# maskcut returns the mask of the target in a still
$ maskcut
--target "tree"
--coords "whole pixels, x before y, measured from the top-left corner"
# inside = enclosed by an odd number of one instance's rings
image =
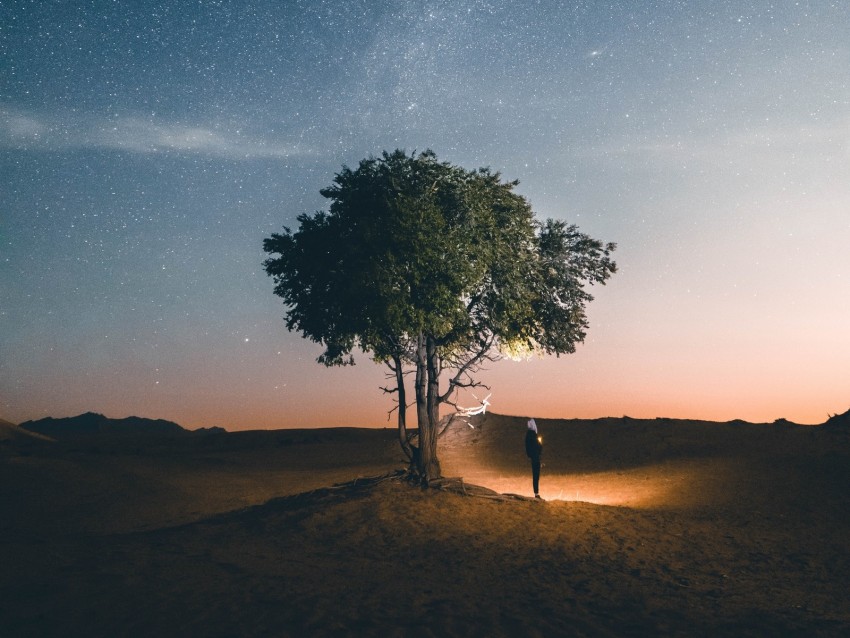
[[[483,363],[508,355],[573,353],[588,325],[584,306],[593,299],[584,287],[606,281],[617,269],[610,256],[616,245],[600,243],[561,221],[536,222],[529,202],[513,191],[518,182],[506,182],[488,169],[468,170],[438,160],[432,151],[409,155],[400,150],[362,160],[354,171],[345,165],[322,195],[331,201],[328,212],[299,215],[297,232],[287,229],[264,240],[264,250],[272,255],[263,263],[286,307],[286,327],[325,347],[317,361],[328,366],[354,364],[352,352],[358,348],[389,368],[390,385],[383,390],[397,396],[399,443],[424,483],[441,475],[436,445],[440,404],[453,404],[458,389],[476,387],[475,375]],[[404,380],[412,373],[419,439],[407,431],[406,419],[407,393]],[[448,370],[448,385],[442,389],[441,379]]]

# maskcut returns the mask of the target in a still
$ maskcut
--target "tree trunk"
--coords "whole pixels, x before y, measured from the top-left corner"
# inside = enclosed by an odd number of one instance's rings
[[[406,392],[401,357],[397,355],[393,355],[393,360],[397,386],[398,398],[398,433],[400,445],[408,460],[413,463],[414,457],[406,427]]]
[[[417,411],[417,421],[420,432],[420,439],[423,426],[428,421],[427,402],[427,375],[426,362],[427,356],[425,344],[425,338],[422,334],[417,337],[416,362],[415,392]]]
[[[423,460],[423,465],[426,469],[426,475],[428,479],[441,477],[441,470],[437,454],[437,445],[439,421],[439,409],[440,401],[439,384],[440,364],[436,344],[433,338],[427,336],[426,343],[426,361],[427,383],[426,406],[427,410],[428,436],[426,440],[422,442],[423,456],[426,456],[424,451],[427,447],[427,460]]]
[[[421,479],[425,484],[441,476],[441,472],[437,454],[437,437],[438,417],[439,397],[439,385],[438,371],[435,377],[435,369],[432,365],[437,361],[436,348],[433,340],[420,335],[417,342],[416,365],[416,392],[417,412],[419,431],[419,448],[417,469]]]

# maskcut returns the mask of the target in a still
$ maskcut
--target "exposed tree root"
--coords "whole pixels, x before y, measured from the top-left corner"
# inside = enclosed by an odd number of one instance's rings
[[[464,496],[504,501],[515,500],[534,501],[535,499],[520,495],[508,493],[500,493],[482,486],[466,483],[462,477],[442,477],[428,481],[426,486],[418,475],[405,470],[398,470],[386,474],[370,477],[360,477],[348,482],[340,483],[328,488],[321,488],[307,494],[336,492],[347,490],[357,490],[375,486],[386,481],[406,482],[437,490],[453,492]]]

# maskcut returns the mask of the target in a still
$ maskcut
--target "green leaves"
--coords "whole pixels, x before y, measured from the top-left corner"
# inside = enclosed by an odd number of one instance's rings
[[[610,257],[614,244],[604,245],[560,221],[535,222],[529,202],[513,191],[517,182],[502,182],[500,175],[485,169],[470,171],[438,160],[432,151],[408,155],[402,150],[362,160],[355,171],[345,166],[321,194],[330,200],[329,212],[298,216],[299,228],[294,233],[287,229],[264,240],[264,250],[272,255],[264,264],[287,308],[286,326],[325,346],[320,362],[326,365],[350,364],[352,350],[357,346],[382,361],[396,355],[410,359],[410,340],[421,334],[430,337],[443,355],[463,359],[495,344],[512,353],[534,351],[558,354],[572,352],[588,327],[583,307],[593,298],[584,290],[585,284],[604,283],[617,268]]]
[[[536,319],[531,336],[541,349],[549,355],[575,352],[575,345],[584,340],[587,323],[585,307],[594,298],[585,290],[585,285],[602,284],[616,271],[616,263],[609,257],[617,245],[609,243],[605,245],[578,231],[577,227],[558,220],[548,219],[540,228],[537,241],[538,245],[537,252],[538,258],[534,280],[535,293],[532,305]]]

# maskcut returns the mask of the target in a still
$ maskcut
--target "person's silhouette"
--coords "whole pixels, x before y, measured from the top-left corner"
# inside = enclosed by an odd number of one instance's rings
[[[541,464],[540,459],[542,452],[542,438],[538,432],[536,423],[534,419],[530,418],[527,423],[527,430],[525,440],[525,447],[527,455],[531,461],[533,480],[533,487],[535,498],[540,498],[539,493],[539,481]]]

